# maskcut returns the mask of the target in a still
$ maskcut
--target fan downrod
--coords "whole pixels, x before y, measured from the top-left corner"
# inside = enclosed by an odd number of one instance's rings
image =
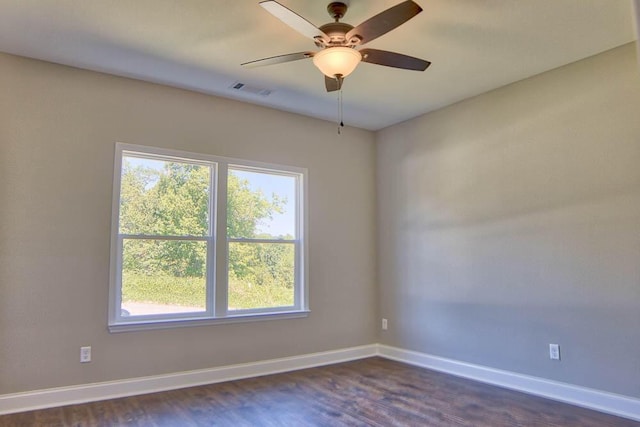
[[[348,7],[346,3],[340,2],[332,2],[327,6],[327,10],[330,16],[337,22],[346,14]]]

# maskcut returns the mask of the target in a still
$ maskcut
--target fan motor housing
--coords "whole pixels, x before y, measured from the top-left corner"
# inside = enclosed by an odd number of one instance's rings
[[[346,44],[345,34],[355,27],[346,23],[338,22],[334,22],[332,23],[328,23],[318,28],[330,37],[330,45],[335,46],[341,46]]]
[[[320,52],[300,52],[266,58],[241,64],[245,66],[255,66],[275,64],[311,58],[325,76],[325,86],[328,92],[340,90],[342,83],[341,79],[350,73],[360,61],[407,70],[424,71],[431,63],[422,59],[398,53],[375,49],[365,49],[357,50],[356,48],[385,34],[412,18],[423,10],[414,0],[406,0],[368,19],[355,27],[340,21],[348,9],[348,1],[328,3],[327,10],[334,21],[318,28],[302,17],[274,0],[261,0],[260,5],[277,18],[302,34],[313,39]],[[323,62],[323,58],[335,58],[335,55],[343,55],[337,63],[346,58],[346,68],[334,67],[335,63]]]

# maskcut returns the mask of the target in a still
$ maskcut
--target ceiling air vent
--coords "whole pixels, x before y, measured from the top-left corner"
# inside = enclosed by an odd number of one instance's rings
[[[265,97],[270,95],[273,91],[269,89],[261,88],[243,83],[239,82],[236,82],[230,86],[230,88],[238,91]]]

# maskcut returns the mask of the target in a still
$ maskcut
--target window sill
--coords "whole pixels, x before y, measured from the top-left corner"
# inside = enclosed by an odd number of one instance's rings
[[[109,325],[108,329],[110,333],[116,333],[163,329],[168,329],[184,327],[204,326],[226,324],[250,322],[287,319],[308,317],[310,310],[297,310],[284,312],[247,314],[229,315],[225,317],[215,318],[193,318],[166,320],[167,319],[143,321],[143,320],[127,323],[123,322]]]

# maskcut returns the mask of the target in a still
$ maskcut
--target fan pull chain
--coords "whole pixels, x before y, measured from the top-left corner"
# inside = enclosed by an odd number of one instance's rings
[[[339,90],[338,101],[338,116],[339,114],[338,135],[342,134],[341,133],[341,128],[344,127],[343,118],[343,100],[342,89]]]

